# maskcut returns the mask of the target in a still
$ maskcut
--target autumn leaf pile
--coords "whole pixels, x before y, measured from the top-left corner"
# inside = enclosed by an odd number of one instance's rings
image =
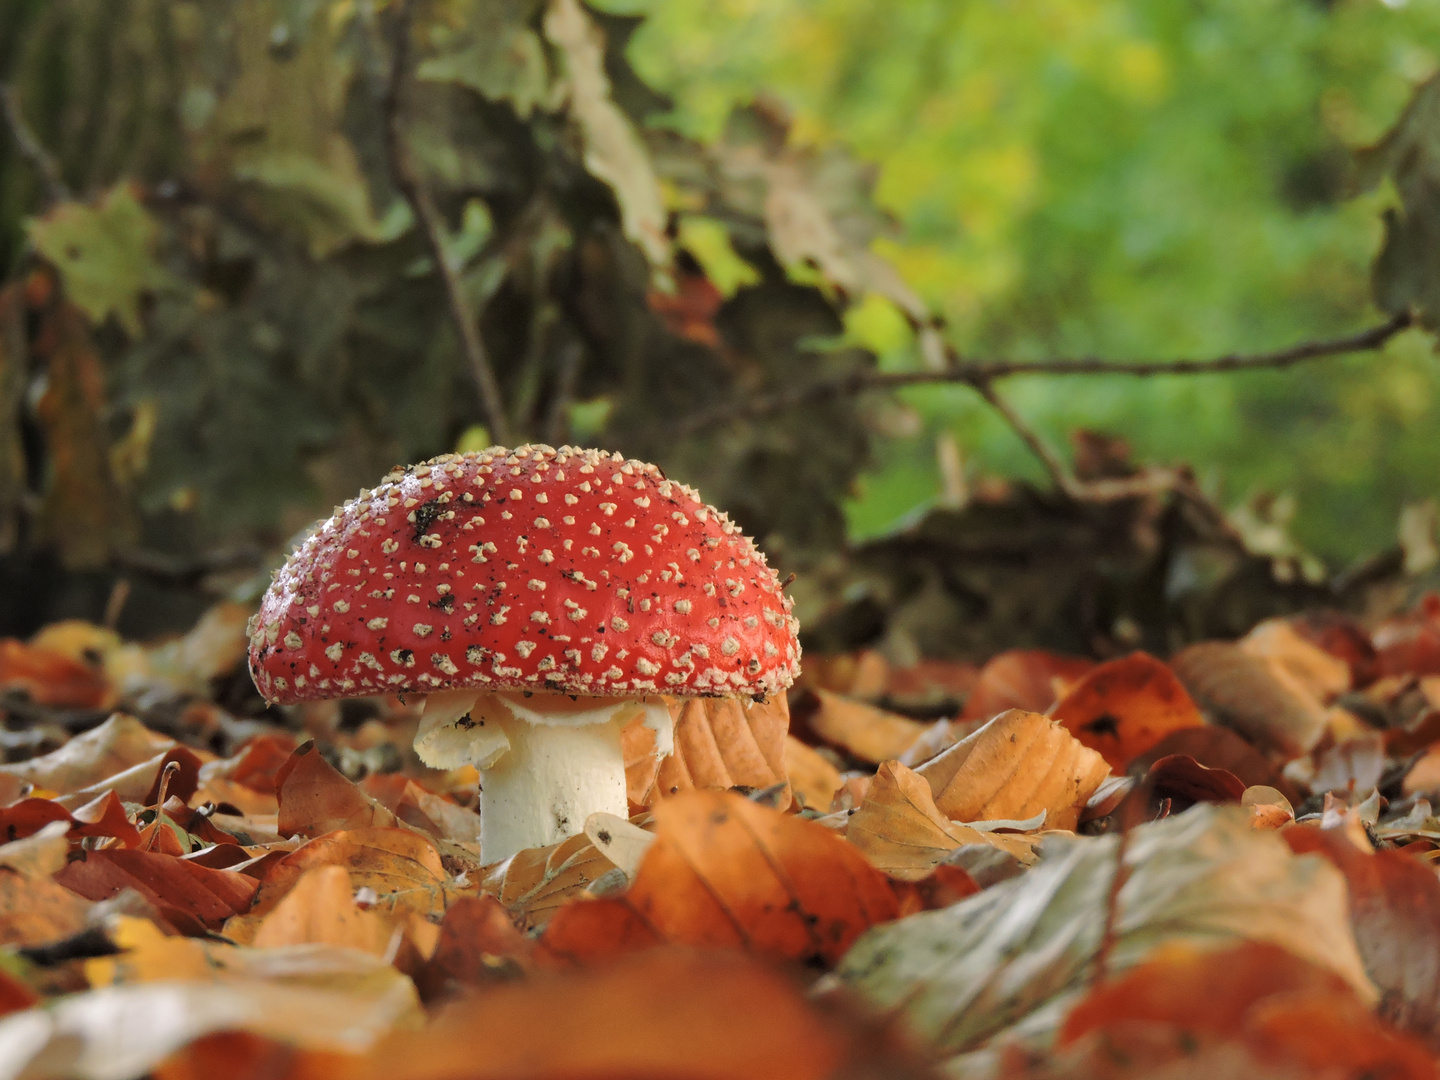
[[[0,640],[5,761],[0,773],[0,1077],[168,1078],[755,1077],[1433,1077],[1440,1041],[1440,823],[1429,799],[1440,787],[1440,598],[1372,627],[1328,611],[1265,622],[1240,641],[1192,644],[1163,661],[1142,652],[1101,662],[1034,651],[1005,652],[981,667],[933,661],[895,669],[874,653],[811,658],[790,701],[677,703],[675,753],[657,764],[644,727],[627,732],[631,820],[594,815],[581,835],[489,865],[480,849],[475,771],[429,771],[411,753],[416,706],[392,697],[268,710],[242,693],[245,609],[224,603],[179,640],[142,646],[85,623],[53,624],[30,641]]]

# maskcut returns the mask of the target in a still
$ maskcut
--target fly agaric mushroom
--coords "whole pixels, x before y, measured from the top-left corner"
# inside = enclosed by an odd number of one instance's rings
[[[275,577],[250,628],[250,668],[265,700],[281,704],[377,693],[425,695],[416,748],[423,761],[441,769],[472,763],[481,771],[482,857],[489,862],[578,833],[593,812],[627,815],[621,729],[639,718],[654,729],[657,756],[671,752],[671,717],[664,697],[743,696],[758,699],[785,691],[797,675],[800,652],[791,602],[754,542],[687,486],[668,480],[656,466],[595,450],[535,445],[442,457],[390,473],[379,486],[340,507],[305,540]]]

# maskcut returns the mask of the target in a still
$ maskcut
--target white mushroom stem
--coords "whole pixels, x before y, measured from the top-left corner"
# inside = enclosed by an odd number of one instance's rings
[[[414,746],[422,760],[435,768],[453,768],[472,763],[481,773],[481,858],[487,863],[497,862],[525,849],[550,845],[582,831],[589,815],[599,812],[625,818],[628,810],[621,732],[629,723],[641,719],[656,731],[656,756],[668,755],[672,748],[671,716],[663,700],[578,697],[548,693],[483,695],[474,690],[436,693],[427,698]]]

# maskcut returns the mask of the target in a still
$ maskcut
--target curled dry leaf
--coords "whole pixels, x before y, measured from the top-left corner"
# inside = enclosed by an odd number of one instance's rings
[[[38,788],[63,794],[76,792],[155,759],[174,745],[174,740],[152,733],[137,718],[118,712],[96,728],[77,736],[50,753],[24,761],[0,766],[0,773],[13,776]],[[153,777],[146,775],[144,785],[136,793],[136,799],[147,790]]]
[[[1132,761],[1130,769],[1147,768],[1162,757],[1173,755],[1186,755],[1207,768],[1223,770],[1237,776],[1245,786],[1263,785],[1278,788],[1297,801],[1299,795],[1277,766],[1244,739],[1229,729],[1212,725],[1181,729],[1167,736],[1149,752]]]
[[[928,725],[865,703],[823,690],[807,691],[798,709],[809,732],[820,740],[841,748],[858,760],[872,764],[898,758],[928,730]]]
[[[529,970],[533,963],[534,942],[517,929],[509,913],[493,895],[459,897],[445,914],[433,954],[412,975],[422,998],[428,1003],[449,996],[462,989],[486,986]]]
[[[1010,709],[916,770],[934,790],[936,807],[947,819],[963,821],[1026,820],[1044,811],[1047,828],[1074,829],[1084,806],[1110,772],[1100,754],[1084,746],[1062,726],[1041,714]]]
[[[7,638],[0,640],[0,691],[20,691],[30,700],[42,705],[83,709],[106,708],[114,704],[116,694],[103,670],[74,659],[61,652]]]
[[[633,724],[623,733],[628,798],[637,806],[650,806],[663,797],[696,788],[725,789],[737,786],[764,788],[787,782],[785,743],[790,720],[786,695],[778,694],[761,703],[735,698],[694,698],[672,703],[674,752],[658,761],[653,754],[654,732],[639,723]]]
[[[1117,823],[1121,829],[1128,829],[1144,821],[1154,820],[1163,814],[1181,812],[1198,802],[1219,803],[1237,803],[1247,789],[1242,781],[1226,770],[1207,768],[1187,755],[1164,756],[1153,763],[1116,812]]]
[[[802,806],[816,810],[827,810],[844,781],[837,767],[818,752],[792,736],[788,736],[785,745],[785,758],[792,791]]]
[[[917,773],[895,762],[882,763],[861,805],[850,814],[845,829],[846,839],[868,857],[872,864],[892,878],[915,882],[931,874],[956,848],[969,844],[990,844],[1029,865],[1035,861],[1035,839],[1014,833],[984,832],[946,819],[937,809],[930,785]]]
[[[1095,665],[1092,661],[1039,650],[1013,650],[997,655],[982,667],[975,686],[962,713],[962,718],[986,720],[1009,709],[1045,713],[1062,697],[1071,685]]]
[[[1148,751],[1173,731],[1203,726],[1203,717],[1169,666],[1147,654],[1140,652],[1096,666],[1075,682],[1049,714],[1064,725],[1081,743],[1099,752],[1113,769],[1122,772],[1131,760]]]
[[[743,947],[766,955],[833,964],[868,926],[896,917],[897,902],[885,879],[858,851],[824,826],[764,807],[729,792],[695,792],[660,802],[655,809],[655,839],[628,890],[620,896],[574,903],[557,912],[542,936],[542,945],[553,955],[566,960],[585,961],[663,943],[713,947]]]
[[[1215,641],[1188,646],[1171,658],[1171,666],[1193,698],[1216,719],[1264,749],[1292,759],[1312,750],[1326,730],[1326,709],[1301,683],[1273,664],[1232,643]]]
[[[228,918],[248,909],[259,885],[253,878],[227,870],[216,870],[160,852],[117,848],[83,851],[83,857],[69,863],[54,879],[77,894],[93,901],[109,900],[125,888],[134,889],[175,925],[219,930]]]
[[[1003,1072],[1006,1080],[1048,1077],[1125,1080],[1161,1075],[1203,1077],[1387,1077],[1396,1080],[1433,1080],[1437,1068],[1422,1045],[1377,1021],[1344,980],[1273,945],[1251,942],[1206,952],[1186,945],[1163,946],[1143,965],[1095,989],[1068,1014],[1059,1036],[1059,1054],[1035,1068],[1023,1067],[1018,1060]]]
[[[1246,940],[1271,942],[1339,975],[1367,1004],[1376,998],[1350,931],[1344,879],[1323,859],[1293,856],[1276,833],[1253,831],[1241,810],[1201,804],[1180,815],[1133,829],[1121,850],[1119,836],[1047,838],[1041,862],[1021,876],[1001,882],[953,906],[873,929],[854,945],[836,973],[840,981],[857,988],[883,1009],[900,1009],[914,1029],[953,1055],[1004,1042],[1043,1043],[1085,989],[1109,925],[1108,971],[1121,972],[1144,960],[1160,942],[1179,940],[1209,945]],[[1123,855],[1126,877],[1111,898],[1119,851]]]
[[[1381,990],[1380,1014],[1388,1019],[1423,1036],[1435,1048],[1440,1049],[1440,882],[1433,870],[1411,856],[1393,850],[1364,853],[1336,830],[1325,830],[1303,825],[1283,830],[1281,835],[1296,853],[1316,852],[1330,860],[1343,874],[1348,887],[1350,915],[1360,953],[1368,973]]]

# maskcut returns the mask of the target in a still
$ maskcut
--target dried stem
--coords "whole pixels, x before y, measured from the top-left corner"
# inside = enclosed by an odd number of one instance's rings
[[[70,200],[71,194],[61,175],[60,166],[39,140],[25,118],[12,88],[7,84],[0,84],[0,109],[22,158],[29,162],[42,179],[47,203],[55,203]]]
[[[443,287],[448,305],[462,348],[478,390],[482,412],[493,440],[510,445],[511,433],[500,389],[479,332],[478,319],[467,310],[462,285],[444,250],[444,222],[432,194],[422,181],[410,155],[404,131],[403,95],[409,58],[412,20],[411,4],[402,0],[395,15],[390,77],[384,102],[386,147],[391,171],[396,186],[409,205],[422,232]]]

